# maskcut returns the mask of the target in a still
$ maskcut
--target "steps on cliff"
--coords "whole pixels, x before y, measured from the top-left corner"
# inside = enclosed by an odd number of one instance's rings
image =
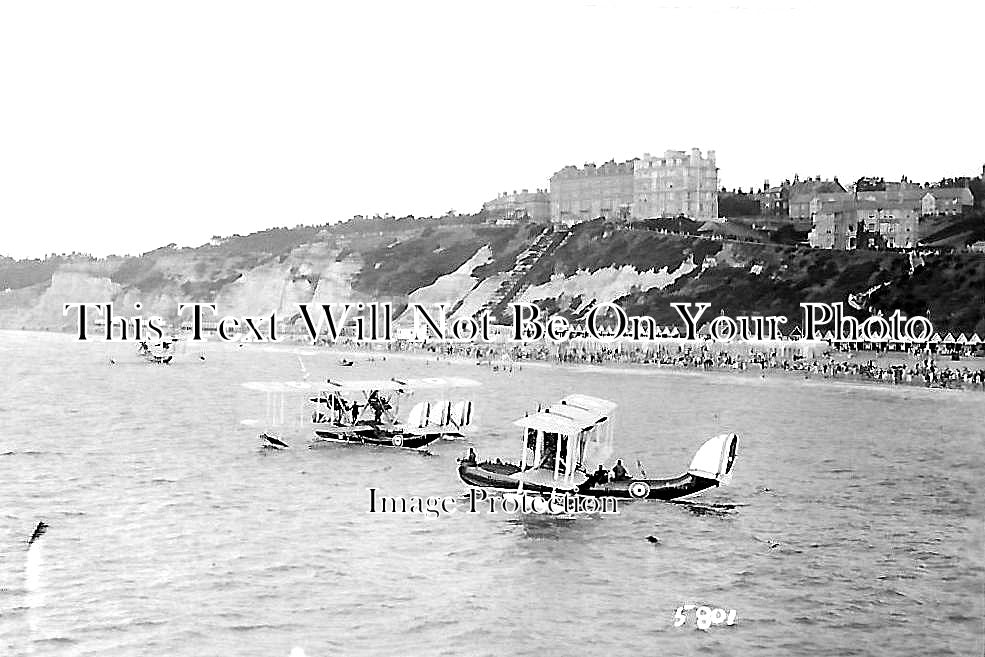
[[[537,235],[526,249],[516,256],[513,267],[509,270],[489,277],[480,282],[467,294],[458,300],[450,310],[449,316],[466,316],[475,317],[489,312],[495,321],[504,322],[510,321],[509,314],[502,311],[507,310],[507,305],[531,285],[526,280],[530,271],[544,258],[550,256],[566,241],[570,234],[567,229],[556,230],[552,227],[547,227]]]
[[[539,234],[527,249],[519,255],[513,268],[484,306],[480,309],[479,313],[489,313],[494,321],[504,323],[511,321],[507,306],[531,285],[527,280],[529,274],[543,259],[551,257],[556,250],[567,241],[571,231],[567,229],[556,229],[549,227]]]

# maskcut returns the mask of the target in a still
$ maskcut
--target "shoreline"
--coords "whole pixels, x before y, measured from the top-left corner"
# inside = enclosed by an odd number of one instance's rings
[[[806,377],[803,371],[773,368],[761,371],[717,368],[705,369],[678,367],[674,365],[612,362],[598,363],[574,363],[538,360],[516,360],[511,364],[520,371],[525,367],[591,374],[619,374],[631,376],[658,376],[710,378],[720,383],[735,383],[737,379],[745,385],[788,385],[793,382],[803,385],[849,388],[861,388],[866,390],[929,391],[936,395],[938,391],[952,393],[979,394],[983,391],[972,388],[929,386],[914,382],[894,383],[853,376],[834,377],[815,374]],[[289,352],[299,356],[363,357],[369,362],[378,363],[385,359],[398,359],[429,363],[490,367],[490,361],[477,362],[474,357],[402,351],[379,351],[363,348],[318,347],[308,345],[266,344],[260,348],[273,353]],[[980,365],[985,366],[985,359],[976,358]],[[255,345],[263,343],[244,343]]]
[[[633,376],[706,377],[722,383],[741,381],[743,385],[762,385],[799,383],[805,385],[908,391],[922,390],[945,391],[951,393],[980,394],[985,388],[972,386],[932,386],[916,381],[895,383],[856,375],[830,375],[798,369],[764,368],[689,367],[663,363],[641,363],[614,361],[594,363],[536,359],[519,359],[502,362],[463,354],[442,354],[425,350],[378,350],[362,345],[314,345],[283,340],[275,342],[240,341],[232,342],[205,339],[202,344],[224,352],[237,353],[241,348],[259,349],[273,353],[291,353],[298,356],[360,357],[369,362],[380,362],[387,359],[398,359],[437,364],[466,365],[491,368],[495,366],[515,368],[519,371],[526,367],[592,374],[619,374]],[[872,351],[856,351],[852,360],[913,362],[913,356],[904,352],[879,353]],[[31,336],[73,341],[72,332],[13,329],[0,329],[0,334],[17,334],[24,338]],[[962,368],[985,369],[985,357],[970,356],[960,361],[945,361],[963,363]],[[86,345],[103,344],[107,342],[93,340]],[[108,344],[122,345],[124,340]]]

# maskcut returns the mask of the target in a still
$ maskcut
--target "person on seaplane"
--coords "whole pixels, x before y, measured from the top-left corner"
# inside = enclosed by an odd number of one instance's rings
[[[583,488],[591,488],[591,487],[607,483],[609,478],[608,470],[604,468],[603,464],[599,464],[598,468],[595,472],[591,473],[582,485]]]
[[[384,414],[392,408],[392,407],[384,397],[380,396],[378,391],[372,391],[367,401],[367,403],[373,408],[374,414],[374,422],[379,424]]]
[[[622,481],[627,480],[631,478],[622,463],[621,459],[617,459],[616,463],[612,470],[613,474],[613,481]]]

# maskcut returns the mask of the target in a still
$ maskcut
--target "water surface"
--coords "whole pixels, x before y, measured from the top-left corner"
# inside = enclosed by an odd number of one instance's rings
[[[297,356],[288,348],[211,348],[204,363],[193,354],[170,368],[137,363],[130,345],[80,344],[66,336],[2,332],[0,338],[0,651],[4,655],[288,655],[296,645],[310,655],[566,655],[570,654],[865,655],[983,654],[983,407],[981,393],[708,374],[531,367],[509,376],[470,364],[393,358],[342,369],[328,353],[303,356],[312,375],[357,378],[449,375],[470,376],[484,383],[474,394],[480,428],[470,442],[438,442],[430,458],[407,451],[346,447],[266,453],[257,450],[257,429],[240,421],[264,418],[264,397],[238,386],[245,379],[299,379]],[[439,517],[368,514],[369,487],[391,496],[461,495],[455,460],[471,445],[482,456],[516,459],[519,445],[512,419],[572,391],[603,396],[619,403],[616,453],[629,465],[641,459],[651,477],[681,472],[705,437],[732,430],[741,436],[733,484],[695,496],[693,504],[625,503],[617,516],[552,518],[460,513]],[[738,610],[734,627],[673,628],[674,610],[688,601]],[[28,557],[26,541],[41,518],[52,526]],[[287,441],[302,448],[307,437],[287,434]]]

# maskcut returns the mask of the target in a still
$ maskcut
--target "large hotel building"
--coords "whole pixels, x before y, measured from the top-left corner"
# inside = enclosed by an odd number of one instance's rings
[[[672,217],[683,215],[694,220],[718,220],[718,181],[714,150],[709,150],[704,157],[696,147],[689,152],[668,150],[661,156],[651,156],[645,153],[643,158],[635,161],[634,176],[634,214],[637,218]]]
[[[550,198],[551,220],[556,223],[571,225],[600,217],[624,220],[684,216],[696,220],[718,220],[718,181],[714,150],[708,150],[705,156],[696,148],[689,152],[668,150],[661,156],[648,155],[621,163],[611,161],[600,166],[586,164],[583,169],[568,165],[550,178]]]
[[[598,218],[627,220],[631,217],[635,195],[635,181],[634,166],[636,159],[620,163],[610,161],[600,166],[590,163],[580,169],[574,166],[567,166],[553,175],[550,180],[551,222],[570,225]]]

